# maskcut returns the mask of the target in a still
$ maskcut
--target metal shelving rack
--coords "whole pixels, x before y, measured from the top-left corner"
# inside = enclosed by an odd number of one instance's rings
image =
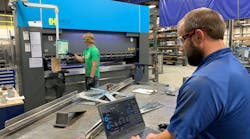
[[[11,14],[0,14],[0,28],[2,33],[4,32],[5,33],[0,35],[0,86],[4,86],[17,88],[16,87],[16,72],[14,64],[14,38],[15,37],[11,36],[15,34],[10,32],[14,30],[14,22],[13,17],[15,17]]]
[[[176,27],[168,27],[164,28],[158,28],[157,31],[157,48],[159,52],[163,55],[163,63],[166,64],[172,64],[174,65],[178,63],[182,63],[185,66],[187,64],[184,55],[179,50],[180,45],[179,47],[177,40],[178,36]],[[152,43],[151,39],[150,40]]]

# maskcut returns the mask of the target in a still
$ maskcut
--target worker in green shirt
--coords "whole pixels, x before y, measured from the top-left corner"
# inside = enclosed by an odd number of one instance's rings
[[[84,62],[85,64],[85,78],[86,88],[88,91],[91,87],[95,88],[99,86],[99,82],[100,72],[99,68],[100,66],[100,55],[99,50],[95,45],[95,41],[93,33],[85,33],[83,36],[83,40],[87,47],[88,48],[84,49],[82,56],[76,55],[78,54],[74,54],[74,58],[80,62]]]

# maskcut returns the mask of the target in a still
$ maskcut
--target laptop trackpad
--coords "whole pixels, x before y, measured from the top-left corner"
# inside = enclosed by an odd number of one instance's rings
[[[144,129],[143,133],[142,133],[138,135],[142,138],[140,139],[146,139],[147,135],[150,133],[152,133],[157,134],[161,132],[155,130],[148,127],[144,127],[146,128]]]

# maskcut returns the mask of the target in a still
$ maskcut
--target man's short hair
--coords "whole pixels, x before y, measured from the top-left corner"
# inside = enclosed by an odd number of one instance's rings
[[[224,21],[221,15],[215,11],[211,9],[207,8],[197,8],[199,9],[195,9],[187,13],[184,17],[184,29],[186,33],[191,31],[195,29],[204,29],[207,35],[213,39],[218,40],[218,39],[222,39],[223,40],[226,26]]]
[[[83,39],[85,43],[94,44],[95,44],[95,39],[93,33],[87,32],[89,33],[85,33],[83,36]]]

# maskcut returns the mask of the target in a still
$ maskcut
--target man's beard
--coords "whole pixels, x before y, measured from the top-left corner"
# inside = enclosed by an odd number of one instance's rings
[[[188,63],[193,66],[198,66],[201,62],[203,59],[204,55],[202,51],[197,47],[196,47],[191,39],[190,40],[190,45],[188,51],[187,50],[186,54],[188,61]]]

